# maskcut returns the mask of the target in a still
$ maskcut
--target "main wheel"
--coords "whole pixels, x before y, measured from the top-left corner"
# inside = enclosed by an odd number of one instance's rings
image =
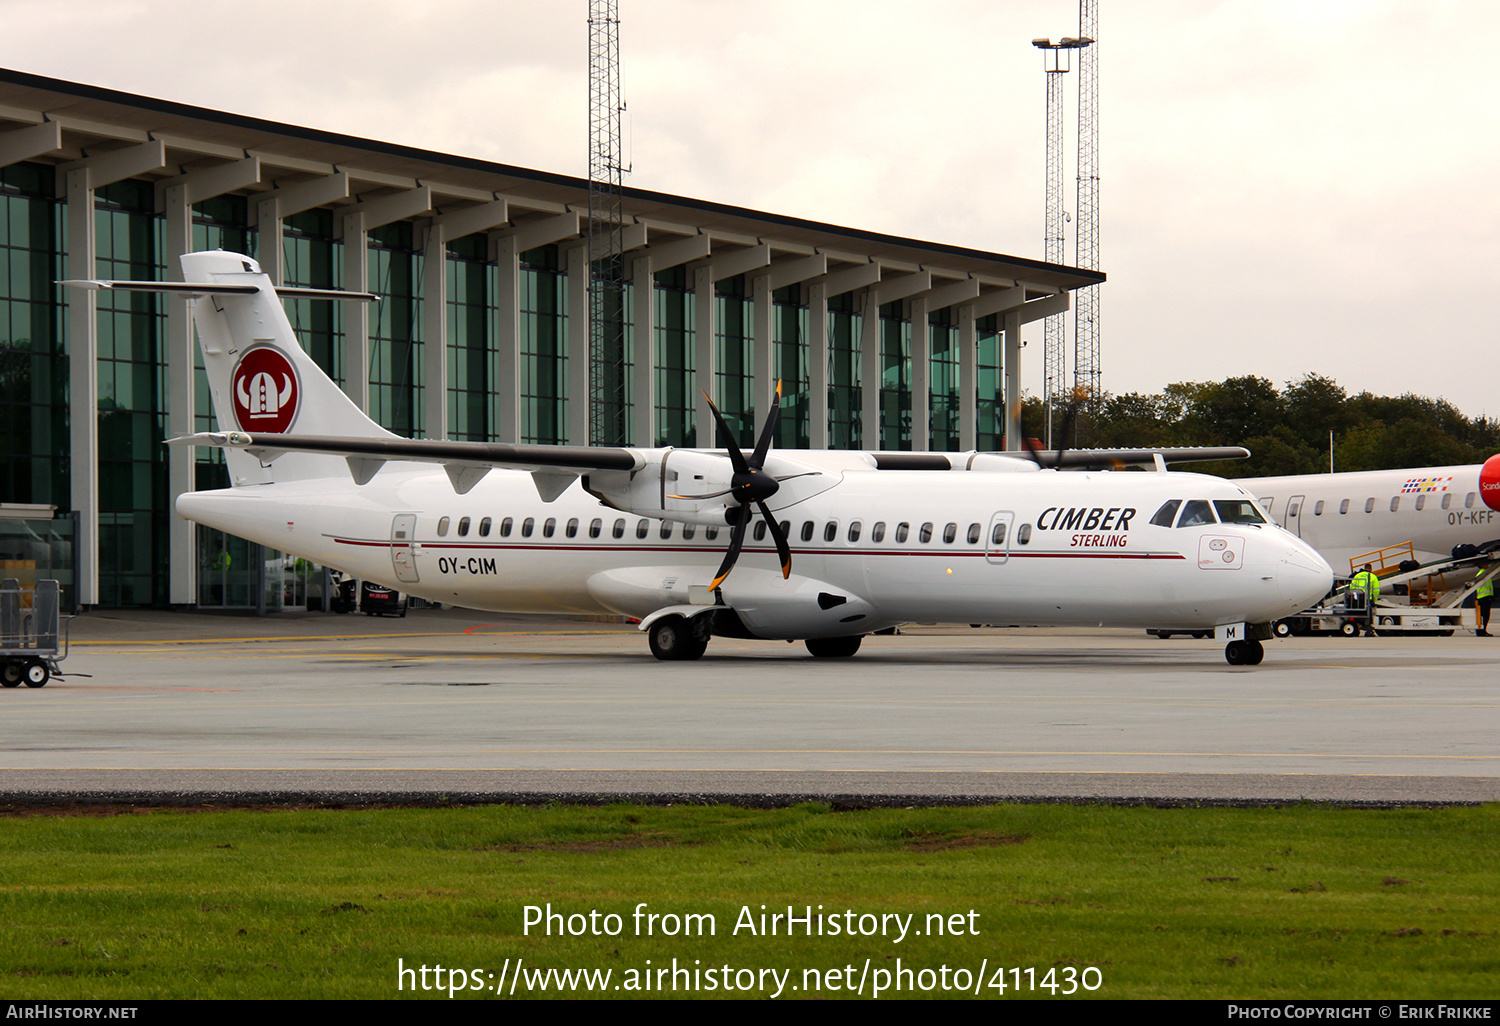
[[[18,660],[6,660],[0,667],[0,684],[7,688],[15,688],[21,684],[24,674],[24,663]]]
[[[853,656],[858,650],[862,642],[862,635],[840,637],[808,639],[804,643],[812,656],[822,658],[845,658]]]
[[[699,625],[681,616],[675,615],[662,618],[651,626],[649,633],[649,642],[652,653],[658,660],[697,660],[705,653],[708,641],[707,625]]]
[[[1245,665],[1258,665],[1263,661],[1264,655],[1264,648],[1261,642],[1257,640],[1252,639],[1245,642],[1248,648],[1248,655],[1245,661]]]
[[[1200,640],[1208,639],[1212,636],[1211,632],[1201,631],[1194,631],[1191,636],[1195,639]]]
[[[1170,639],[1173,635],[1170,631],[1157,630],[1155,631],[1147,631],[1153,634],[1159,639],[1164,640]]]
[[[1291,636],[1293,632],[1291,621],[1283,619],[1276,621],[1273,625],[1273,632],[1276,637],[1283,638]]]
[[[39,688],[45,686],[50,678],[50,671],[45,663],[37,659],[31,659],[24,666],[24,679],[28,688]]]

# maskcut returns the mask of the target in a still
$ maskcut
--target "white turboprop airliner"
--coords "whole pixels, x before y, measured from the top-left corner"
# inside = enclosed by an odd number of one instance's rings
[[[1481,547],[1500,540],[1500,454],[1480,465],[1403,469],[1366,472],[1241,479],[1237,483],[1256,496],[1269,519],[1311,544],[1340,572],[1383,548],[1411,543],[1414,558],[1423,563],[1449,558],[1455,545],[1470,544]]]
[[[639,618],[659,659],[698,659],[711,635],[804,641],[814,656],[851,656],[870,632],[909,622],[1010,622],[1216,630],[1230,664],[1258,664],[1271,621],[1306,608],[1329,590],[1332,570],[1308,544],[1265,520],[1250,494],[1223,479],[1180,473],[1061,473],[999,455],[770,451],[775,408],[755,449],[595,448],[403,439],[370,421],[300,348],[270,280],[251,259],[229,252],[184,255],[184,283],[72,282],[75,286],[163,291],[190,297],[218,424],[225,430],[175,441],[225,447],[232,488],[181,494],[176,510],[189,519],[431,600],[496,611],[617,613]],[[326,292],[282,288],[281,294],[332,297]]]

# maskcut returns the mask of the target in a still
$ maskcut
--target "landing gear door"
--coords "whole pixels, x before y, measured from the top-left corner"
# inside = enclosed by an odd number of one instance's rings
[[[394,571],[398,581],[405,583],[418,583],[419,577],[415,562],[413,543],[416,519],[416,514],[399,514],[394,517],[391,544],[391,554]]]
[[[1014,522],[1014,512],[997,512],[992,516],[986,537],[986,561],[993,564],[1005,564],[1008,560]]]
[[[1295,495],[1288,500],[1283,526],[1288,531],[1300,537],[1302,533],[1300,529],[1303,509],[1305,505],[1305,496]]]

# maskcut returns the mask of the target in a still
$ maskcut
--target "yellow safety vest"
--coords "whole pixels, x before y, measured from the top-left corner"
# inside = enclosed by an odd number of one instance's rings
[[[1492,578],[1480,585],[1476,592],[1476,598],[1481,599],[1493,597],[1494,585],[1494,579]]]
[[[1363,591],[1366,595],[1369,606],[1373,607],[1378,601],[1380,589],[1379,580],[1372,572],[1362,571],[1351,580],[1351,588]]]

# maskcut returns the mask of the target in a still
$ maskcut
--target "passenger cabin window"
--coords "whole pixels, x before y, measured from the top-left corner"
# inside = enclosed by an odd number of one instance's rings
[[[814,532],[814,523],[811,521],[805,521],[801,530],[801,541],[808,542],[812,540]]]
[[[858,542],[861,536],[862,526],[861,522],[856,520],[850,523],[848,529],[848,541],[852,543]]]
[[[982,535],[982,525],[975,523],[970,525],[967,536],[968,543],[972,545],[980,543]]]
[[[708,526],[705,530],[705,538],[710,541],[713,541],[717,539],[720,529],[716,526]]]
[[[467,517],[462,517],[459,522],[457,533],[460,536],[467,536],[469,532],[471,522],[471,518]]]
[[[766,521],[762,519],[756,522],[753,528],[753,540],[758,542],[764,540],[766,536],[768,528]]]
[[[570,518],[567,523],[565,529],[565,535],[569,538],[574,538],[577,534],[579,526],[579,522],[578,518]]]
[[[1288,514],[1291,517],[1296,517],[1298,514],[1301,507],[1300,503],[1292,502],[1289,507]]]
[[[665,539],[670,539],[672,535],[673,522],[669,520],[664,520],[661,524],[659,531],[660,538]]]
[[[482,537],[488,537],[491,531],[492,523],[492,518],[486,517],[481,520],[478,533]]]
[[[1350,505],[1350,499],[1345,499],[1341,501],[1339,508],[1339,512],[1342,516],[1348,513]]]
[[[507,517],[502,520],[499,533],[501,537],[509,537],[512,531],[514,522],[512,517]]]
[[[930,521],[922,524],[919,533],[919,541],[924,544],[928,543],[932,540],[933,532],[933,525]]]
[[[1417,496],[1415,506],[1416,510],[1420,511],[1424,509],[1425,507],[1427,497],[1425,493]]]
[[[1004,544],[1006,535],[1006,523],[1002,521],[995,524],[992,531],[991,544],[998,547]],[[1166,526],[1170,526],[1170,518],[1168,521]]]
[[[534,518],[528,517],[523,522],[521,528],[521,536],[529,538],[533,533],[535,522]]]
[[[1205,500],[1187,500],[1177,526],[1179,528],[1214,524],[1215,520],[1209,503]]]
[[[1020,526],[1017,533],[1017,539],[1018,543],[1023,545],[1028,544],[1031,536],[1031,525],[1028,523]]]
[[[554,535],[556,528],[556,518],[547,518],[544,523],[542,532],[544,537],[550,538]]]
[[[1372,513],[1374,509],[1376,500],[1372,497],[1367,499],[1364,509],[1365,513]]]
[[[943,542],[946,544],[953,544],[956,539],[957,533],[957,523],[948,523],[945,527],[943,533]]]
[[[1171,527],[1177,512],[1181,504],[1181,499],[1172,499],[1163,504],[1153,516],[1150,521],[1152,525],[1164,527]],[[997,545],[1003,538],[1004,525],[1000,523],[997,527],[1001,533],[1002,538],[997,540]]]
[[[640,519],[637,524],[635,532],[637,539],[646,539],[649,533],[649,521],[645,519]]]
[[[437,526],[437,536],[442,537],[447,536],[450,526],[450,518],[445,516],[440,519]]]
[[[603,525],[602,519],[596,518],[591,521],[589,529],[589,537],[596,539],[600,537],[602,533]]]
[[[1324,500],[1318,500],[1315,505],[1314,512],[1314,516],[1320,516],[1324,513],[1325,504]]]
[[[1444,493],[1441,502],[1441,508],[1444,510],[1448,510],[1451,506],[1453,497],[1453,493]]]
[[[1470,492],[1466,494],[1464,505],[1466,509],[1472,508],[1474,505],[1476,497],[1476,493]]]
[[[906,542],[909,534],[909,524],[906,522],[901,522],[896,526],[894,537],[895,542],[900,543]]]
[[[690,540],[694,538],[696,533],[696,525],[690,523],[686,523],[683,525],[682,536],[684,540]]]
[[[791,521],[780,521],[780,529],[783,537],[789,539],[791,536]]]
[[[876,522],[872,528],[871,533],[871,541],[875,543],[879,543],[883,541],[886,527],[885,522]]]
[[[1392,497],[1389,508],[1392,513],[1398,511],[1400,502],[1400,495]]]
[[[614,523],[612,529],[612,537],[616,539],[622,539],[626,530],[626,520],[622,519],[617,519]]]
[[[832,542],[837,538],[838,526],[837,521],[830,521],[825,527],[823,536],[825,542]]]

